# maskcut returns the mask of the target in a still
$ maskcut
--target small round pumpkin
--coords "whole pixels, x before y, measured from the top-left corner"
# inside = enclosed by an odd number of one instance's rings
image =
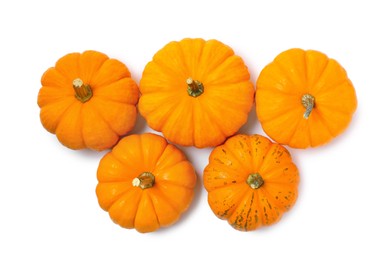
[[[170,141],[185,146],[195,146],[199,148],[215,146],[222,143],[226,138],[236,133],[247,120],[248,114],[252,107],[254,99],[254,87],[250,80],[250,76],[247,68],[242,59],[228,46],[216,40],[191,39],[187,38],[178,42],[174,41],[169,43],[155,54],[152,61],[146,65],[140,83],[141,97],[139,103],[139,111],[151,128],[162,133]]]
[[[195,171],[192,165],[181,151],[173,145],[167,143],[166,139],[158,135],[146,133],[139,135],[132,135],[122,138],[114,148],[101,159],[97,172],[98,183],[96,189],[97,198],[101,208],[108,212],[114,222],[125,228],[133,228],[142,233],[155,231],[161,227],[169,226],[176,222],[184,211],[188,208],[192,200],[197,179]]]
[[[41,79],[42,86],[38,95],[38,104],[40,108],[40,119],[46,130],[56,135],[61,143],[71,149],[80,149],[89,148],[95,150],[103,150],[113,146],[121,136],[129,132],[134,126],[136,119],[136,106],[139,96],[139,90],[128,69],[123,63],[115,59],[111,59],[105,54],[95,51],[86,51],[82,53],[71,53],[64,56],[57,61],[54,67],[49,68],[43,75]]]
[[[293,162],[290,154],[287,149],[280,145],[272,142],[266,137],[259,135],[247,135],[239,134],[228,139],[224,144],[217,147],[210,153],[209,164],[205,167],[203,179],[204,185],[208,193],[208,203],[216,216],[227,221],[234,228],[241,231],[251,231],[275,223],[281,218],[282,214],[291,208],[296,201],[298,193],[299,175],[297,167]]]
[[[311,50],[305,51],[297,48],[284,51],[262,70],[257,80],[256,99],[256,111],[260,122],[266,134],[278,143],[285,144],[295,148],[315,147],[326,143],[343,132],[348,126],[357,107],[357,100],[354,87],[343,67],[335,60],[318,51]]]

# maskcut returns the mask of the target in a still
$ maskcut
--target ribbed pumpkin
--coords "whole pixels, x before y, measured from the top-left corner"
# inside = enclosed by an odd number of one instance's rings
[[[242,59],[228,46],[216,40],[191,39],[187,38],[180,41],[170,42],[155,54],[152,61],[146,65],[140,83],[141,97],[139,103],[139,110],[151,128],[162,133],[169,140],[177,144],[188,146],[195,146],[199,148],[214,146],[220,144],[228,137],[235,134],[246,121],[254,100],[254,87],[250,80],[249,72]]]
[[[102,150],[112,147],[122,135],[127,134],[134,126],[136,119],[136,106],[139,96],[139,91],[137,85],[132,79],[128,68],[122,63],[115,59],[111,59],[105,54],[95,51],[86,51],[82,53],[71,53],[64,56],[57,61],[54,67],[49,68],[43,75],[41,79],[42,86],[38,95],[38,104],[40,108],[40,118],[43,125],[48,131],[56,135],[61,143],[71,149],[78,149],[89,148],[95,150]]]
[[[267,135],[277,142],[297,148],[315,147],[326,143],[343,132],[348,126],[357,107],[357,100],[354,87],[343,67],[335,60],[328,57],[324,54],[315,50],[290,49],[280,54],[262,70],[257,80],[256,101],[256,111],[260,122]]]
[[[208,193],[208,203],[216,216],[227,221],[234,228],[241,231],[251,231],[275,223],[281,218],[283,213],[290,209],[294,204],[297,198],[298,192],[299,176],[297,167],[293,162],[290,154],[287,149],[280,145],[272,142],[268,139],[260,135],[245,135],[241,134],[229,138],[224,144],[217,147],[213,150],[209,158],[209,164],[205,167],[203,179],[204,185]]]
[[[96,192],[99,204],[110,216],[115,223],[125,228],[133,228],[142,233],[155,231],[161,227],[168,227],[177,221],[183,212],[187,210],[192,200],[197,178],[193,167],[182,152],[172,144],[168,144],[164,137],[147,133],[139,135],[132,135],[122,138],[116,146],[101,159],[97,172],[98,184],[96,188]]]

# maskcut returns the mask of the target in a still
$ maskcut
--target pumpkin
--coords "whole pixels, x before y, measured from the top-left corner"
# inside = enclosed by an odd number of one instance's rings
[[[282,217],[283,213],[290,209],[296,201],[298,193],[299,175],[297,167],[293,162],[290,154],[287,149],[280,145],[272,142],[266,137],[259,135],[247,135],[239,134],[228,139],[224,144],[217,147],[211,152],[208,164],[205,168],[203,178],[204,186],[208,193],[208,204],[216,216],[227,221],[234,228],[241,231],[250,231],[276,223]]]
[[[165,138],[154,134],[147,133],[138,135],[131,135],[123,138],[100,161],[97,172],[98,183],[96,189],[97,198],[101,208],[108,212],[113,221],[124,228],[135,229],[142,233],[155,231],[161,227],[170,226],[178,220],[182,213],[186,211],[192,200],[197,178],[193,167],[182,152],[172,144],[168,144]]]
[[[187,38],[180,41],[173,41],[169,43],[156,53],[151,61],[145,66],[140,83],[140,89],[141,95],[139,103],[139,111],[151,128],[162,133],[170,141],[185,146],[195,146],[199,148],[215,146],[222,143],[226,138],[236,133],[246,121],[254,100],[254,87],[250,80],[250,76],[247,68],[242,59],[228,46],[216,40],[191,39]]]
[[[40,108],[40,117],[42,124],[47,131],[56,135],[59,141],[68,148],[75,149],[82,149],[87,148],[100,151],[112,147],[118,140],[122,136],[129,132],[134,126],[137,114],[136,107],[139,96],[139,90],[128,69],[123,63],[115,59],[111,59],[105,54],[95,51],[86,51],[82,53],[71,53],[64,56],[57,61],[54,67],[49,68],[43,75],[41,79],[42,86],[38,95],[38,104]]]
[[[354,88],[345,70],[336,60],[329,58],[323,53],[313,50],[306,51],[296,48],[282,52],[269,64],[261,71],[256,84],[256,111],[260,122],[265,133],[278,143],[285,144],[295,148],[315,147],[326,143],[342,133],[348,126],[357,107],[357,100]]]

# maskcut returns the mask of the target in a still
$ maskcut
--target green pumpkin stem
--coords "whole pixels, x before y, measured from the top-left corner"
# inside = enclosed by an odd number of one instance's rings
[[[187,91],[189,95],[193,97],[197,97],[201,95],[204,91],[204,87],[202,83],[200,81],[194,80],[191,77],[186,80],[187,87]]]
[[[257,189],[261,187],[264,183],[264,181],[260,174],[258,173],[251,173],[253,174],[249,174],[248,177],[246,181],[249,186],[253,189]]]
[[[89,85],[85,85],[81,79],[79,78],[75,78],[77,79],[73,80],[73,87],[75,91],[75,97],[80,101],[83,103],[87,102],[92,96],[92,90],[90,86]]]
[[[308,119],[315,105],[315,97],[310,94],[304,94],[302,97],[301,102],[304,107],[306,110],[303,115],[304,118],[307,119]]]

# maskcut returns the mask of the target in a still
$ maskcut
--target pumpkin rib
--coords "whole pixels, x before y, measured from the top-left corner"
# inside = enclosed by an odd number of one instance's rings
[[[205,112],[204,112],[209,118],[211,122],[215,122],[214,123],[219,131],[219,132],[225,136],[229,136],[231,135],[239,129],[237,129],[231,130],[226,127],[225,126],[225,122],[228,121],[226,118],[222,118],[218,113],[218,111],[213,108],[211,103],[206,106],[203,106],[203,111],[207,111]],[[231,111],[230,115],[235,112],[240,113],[245,116],[246,114],[240,111],[230,109],[225,107],[225,111],[231,110],[229,111]]]
[[[210,71],[207,78],[209,79],[209,80],[205,82],[205,83],[213,85],[217,85],[229,83],[230,84],[240,83],[241,82],[250,80],[250,75],[244,62],[241,57],[240,57],[236,55],[232,55],[227,58],[212,71]],[[226,74],[225,70],[234,70],[233,67],[238,71],[242,71],[240,72],[244,75],[234,75],[234,77],[228,78],[226,78]],[[217,75],[218,76],[213,76],[213,74]],[[211,77],[214,80],[210,80]]]
[[[192,167],[191,163],[190,165],[187,160],[183,160],[183,161],[178,162],[171,166],[164,168],[163,170],[154,168],[152,171],[154,175],[159,182],[166,182],[191,189],[195,188],[189,183],[187,183],[179,182],[174,180],[174,175],[178,176],[177,172],[179,172],[182,170],[188,168],[186,167],[192,168]],[[179,168],[181,169],[176,169]]]
[[[210,175],[216,172],[222,171],[228,174],[225,175],[232,175],[232,176],[236,175],[235,170],[230,168],[224,164],[220,164],[222,165],[215,166],[214,165],[212,169],[210,169],[207,167],[205,168],[205,172],[208,172],[208,175]],[[215,186],[214,184],[213,188],[209,187],[207,188],[210,190],[219,189],[217,188],[228,186],[228,185],[239,184],[246,181],[245,180],[243,177],[242,180],[235,179],[235,183],[220,184],[222,185],[220,186]]]
[[[261,195],[260,194],[258,195],[262,197],[260,198],[266,198],[270,204],[272,203],[275,207],[275,204],[277,208],[284,208],[284,207],[279,201],[275,200],[273,196],[271,195],[267,189],[267,184],[265,184],[263,188],[262,186],[261,192],[265,194],[263,196]],[[261,201],[259,197],[259,202]]]
[[[273,65],[274,64],[277,65],[280,70],[284,73],[285,77],[289,84],[293,86],[297,86],[297,85],[291,78],[291,76],[288,70],[284,68],[283,64],[278,61],[274,61]]]
[[[72,105],[69,106],[64,112],[61,116],[60,120],[59,120],[56,128],[55,133],[58,139],[61,139],[58,137],[60,137],[58,128],[62,122],[63,122],[65,117],[68,116],[72,117],[72,115],[67,115],[69,114],[72,107],[78,105],[79,105],[79,114],[82,109],[82,104],[79,104],[77,100],[75,99]],[[81,141],[80,147],[85,147],[86,145],[83,135],[82,131],[82,127],[78,127],[79,132],[80,136],[80,140],[78,141]],[[83,122],[82,117],[79,117],[79,125],[82,126],[83,124]],[[78,148],[70,147],[73,149],[79,149],[79,146]],[[63,143],[63,141],[59,141],[62,143]],[[68,146],[67,144],[64,145]],[[73,137],[74,139],[74,136]]]
[[[263,220],[263,224],[264,226],[268,226],[277,222],[281,219],[282,215],[282,214],[278,208],[282,208],[275,201],[265,189],[262,189],[263,196],[259,195],[259,206],[260,210],[264,213],[262,214]],[[273,214],[272,215],[269,219],[268,217],[270,214],[266,212],[267,207],[269,208],[269,212]],[[265,200],[261,200],[260,197],[265,198]]]
[[[247,191],[246,186],[246,184],[240,183],[236,183],[235,191],[234,193],[230,192],[231,196],[229,197],[229,201],[234,202],[227,209],[222,212],[215,212],[219,209],[211,207],[212,211],[219,217],[222,219],[229,219],[232,215],[237,209],[239,205],[240,198],[244,196]],[[208,198],[209,205],[211,206],[211,198],[213,195],[213,193],[219,193],[220,189],[224,189],[228,188],[232,189],[229,184],[229,186],[223,186],[212,190],[208,190],[209,195]]]
[[[185,54],[185,50],[184,50],[182,45],[180,44],[183,42],[176,42],[177,44],[177,49],[179,56],[180,54],[180,58],[183,62],[184,67],[185,65],[185,71],[187,71],[187,73],[192,73],[192,71],[188,68],[190,68],[190,64],[187,63],[186,55]]]
[[[248,171],[248,170],[247,166],[243,165],[240,159],[235,152],[236,152],[236,151],[226,145],[227,143],[226,141],[224,148],[225,150],[230,151],[231,156],[233,157],[240,166],[248,172],[249,172],[250,172],[250,170]]]
[[[106,203],[104,208],[108,211],[114,203],[127,193],[130,192],[131,186],[131,182],[129,181],[122,181],[118,182],[105,182],[98,184],[95,191],[99,193],[99,189],[104,186],[112,184],[125,184],[125,183],[129,184],[129,187],[127,189],[123,190],[114,196],[110,198],[111,202],[112,203],[107,204]]]
[[[146,112],[144,111],[146,110],[141,108],[142,104],[143,104],[142,100],[148,97],[147,93],[146,95],[141,95],[139,106],[139,110],[140,112],[147,122],[148,125],[153,129],[157,131],[162,131],[163,126],[164,122],[168,121],[172,112],[176,109],[177,109],[177,104],[174,102],[166,102],[164,106],[155,106],[155,108]],[[158,115],[158,120],[153,120],[156,115]],[[164,108],[164,113],[161,113],[161,108]],[[150,99],[149,96],[148,99]]]
[[[162,80],[159,78],[155,78],[155,80],[161,81],[165,83],[167,83],[167,80],[169,80],[169,82],[173,82],[175,81],[173,77],[172,79],[172,75],[174,75],[178,72],[174,70],[168,65],[166,64],[161,60],[155,59],[154,58],[152,62],[149,62],[157,67],[156,70],[158,69],[164,72],[163,74],[167,77],[166,79]],[[142,92],[146,94],[149,92],[144,87]],[[162,91],[167,90],[163,88]],[[185,78],[184,74],[183,76],[182,74],[183,78]],[[171,91],[171,89],[168,89],[168,91]],[[152,66],[148,64],[147,66]],[[172,84],[168,84],[166,85],[170,85]]]
[[[331,130],[326,122],[325,118],[323,116],[321,111],[320,110],[316,110],[316,114],[319,120],[322,124],[323,125],[322,129],[327,131],[330,135],[331,137],[335,137],[335,136]],[[309,131],[311,130],[310,123],[309,125]],[[309,132],[309,136],[313,135],[311,134],[313,133]]]
[[[165,195],[163,191],[161,191],[159,187],[160,185],[157,184],[155,187],[155,188],[157,191],[159,193],[157,197],[165,203],[169,205],[172,209],[174,209],[178,216],[179,215],[181,214],[181,211],[179,210],[177,205],[174,205],[170,199]],[[155,191],[152,193],[154,197],[156,192],[156,191]],[[164,184],[164,181],[160,181],[158,182]],[[179,186],[178,184],[177,186]],[[158,218],[158,215],[157,216]]]
[[[268,134],[269,130],[267,126],[268,124],[275,125],[277,121],[280,129],[283,129],[284,134],[286,129],[287,128],[285,124],[284,125],[285,120],[281,121],[283,118],[290,118],[290,119],[295,118],[297,118],[291,115],[297,113],[297,111],[291,110],[283,114],[281,114],[277,117],[271,118],[267,120],[262,119],[263,130]],[[296,133],[299,125],[299,120],[293,122],[294,125],[290,124],[288,124],[288,128],[290,128],[289,135],[288,137],[284,137],[283,139],[288,140]],[[281,139],[279,143],[284,143]]]
[[[248,217],[251,213],[255,195],[255,192],[251,189],[246,189],[244,193],[241,197],[240,201],[236,206],[233,212],[229,217],[228,220],[229,224],[235,228],[239,228],[237,229],[242,230],[248,231]],[[237,212],[241,207],[241,212]],[[245,217],[241,216],[246,213]],[[247,206],[248,200],[249,202],[249,206]],[[233,218],[235,217],[234,221],[233,222]],[[242,224],[239,223],[242,222]]]
[[[214,120],[214,116],[212,118],[209,112],[210,111],[209,107],[202,102],[197,101],[196,103],[198,107],[195,108],[195,105],[192,106],[193,116],[193,124],[194,128],[193,137],[193,143],[198,147],[203,147],[204,143],[200,143],[204,141],[204,139],[200,133],[206,129],[198,127],[198,122],[209,122],[209,124],[205,125],[202,126],[204,127],[208,127],[209,131],[211,127],[214,131],[209,132],[213,132],[215,136],[225,136],[224,132],[222,130],[220,125],[218,124],[213,124]],[[214,145],[217,141],[218,143],[220,142],[222,138],[219,138],[219,139],[209,144]],[[206,142],[212,142],[210,141],[206,140],[208,141]],[[201,139],[201,142],[199,140]]]
[[[131,203],[137,210],[135,210],[133,218],[133,222],[131,226],[135,227],[135,220],[136,216],[138,209],[138,205],[139,205],[141,201],[142,193],[137,191],[136,189],[129,189],[128,191],[121,195],[118,199],[114,201],[110,207],[106,210],[114,221],[116,223],[123,227],[123,224],[122,226],[116,218],[115,221],[112,215],[115,208],[116,209],[115,207],[120,207],[118,206],[122,203],[129,203],[130,200],[131,202]],[[121,211],[122,215],[125,213]]]
[[[110,130],[118,136],[121,136],[121,134],[119,133],[114,129],[113,128],[102,114],[100,110],[95,104],[94,102],[91,102],[91,106],[95,107],[94,108],[94,111],[96,111],[96,114],[101,118],[102,122],[103,122],[107,125]]]
[[[202,58],[203,52],[206,42],[205,40],[199,38],[191,40],[187,39],[187,41],[191,41],[191,49],[195,49],[194,45],[199,45],[200,47],[201,48],[196,48],[196,50],[191,52],[192,55],[185,55],[190,53],[185,48],[187,44],[184,44],[184,41],[178,42],[178,46],[180,47],[181,59],[183,59],[186,69],[190,75],[188,75],[188,76],[196,78],[199,80],[199,70],[194,69],[196,71],[190,70],[195,68],[194,64],[198,64],[199,65]],[[196,59],[192,59],[196,54]]]
[[[78,74],[79,68],[79,62],[81,54],[76,52],[74,53],[70,53],[60,58],[55,64],[54,68],[67,79],[70,83],[74,81],[73,80],[79,76]],[[73,71],[69,71],[69,69],[73,69]]]
[[[78,63],[79,71],[80,71],[80,77],[88,84],[99,71],[100,69],[106,61],[110,59],[108,56],[100,52],[94,51],[84,51],[80,56]],[[105,61],[99,61],[99,62],[98,66],[93,68],[92,71],[89,71],[90,76],[88,76],[84,74],[86,73],[85,69],[81,69],[81,68],[85,68],[87,64],[88,65],[89,66],[92,61],[96,64],[96,56],[99,56],[103,57]],[[91,55],[95,56],[94,58],[86,58],[86,56]],[[85,77],[87,77],[88,78],[86,80]],[[82,64],[85,63],[87,63],[86,64]],[[93,88],[93,86],[90,87]]]
[[[313,86],[317,85],[316,84],[320,79],[327,68],[329,64],[330,59],[328,58],[326,59],[326,63],[323,67],[321,72],[319,74],[318,72],[317,78],[313,81],[315,82]],[[305,63],[307,66],[308,62],[308,56],[309,52],[306,52],[305,59]],[[306,69],[306,78],[310,78],[308,76],[309,71],[310,70]]]
[[[284,163],[278,164],[278,167],[278,168],[275,168],[268,169],[267,171],[263,171],[260,173],[264,180],[265,181],[270,178],[271,180],[274,176],[275,172],[276,172],[280,169],[277,169],[280,168],[289,167],[287,166],[294,165],[290,162],[286,162]]]
[[[163,193],[156,190],[152,191],[154,192],[148,193],[151,198],[152,203],[154,211],[156,212],[156,217],[160,227],[168,226],[169,225],[175,222],[180,216],[182,212],[178,211],[178,210],[166,197]],[[157,206],[159,205],[163,205],[163,204],[167,205],[170,209],[170,211],[173,211],[173,215],[176,217],[172,219],[171,216],[168,216],[169,219],[167,223],[166,221],[168,220],[163,218],[167,218],[166,214],[157,211],[156,209],[161,207]],[[172,212],[169,213],[172,214]]]
[[[221,43],[215,40],[210,40],[210,43],[208,40],[203,50],[203,55],[204,55],[199,62],[199,67],[203,68],[202,70],[201,77],[205,79],[206,79],[210,76],[207,76],[211,74],[218,69],[222,62],[231,56],[234,55],[234,52],[229,46],[225,45],[221,46],[217,46],[217,50],[212,50],[212,48],[216,48],[210,45],[217,45],[221,44]],[[214,54],[214,53],[219,55],[210,55],[210,52]],[[206,85],[208,85],[209,81],[205,81]],[[212,60],[208,62],[208,58]],[[215,81],[214,83],[211,85],[215,85]],[[208,56],[205,55],[208,54]]]
[[[42,117],[44,113],[47,109],[49,111],[54,110],[54,109],[50,107],[59,106],[57,105],[61,102],[64,102],[64,99],[61,100],[55,103],[53,103],[47,104],[41,107],[40,115],[42,123],[47,130],[52,133],[55,133],[59,123],[60,123],[65,114],[75,102],[76,101],[72,99],[74,98],[69,98],[69,104],[65,105],[64,107],[66,106],[59,114],[57,110],[57,112],[55,115],[55,120],[54,125],[52,128],[54,129],[49,129],[48,130],[46,121],[48,121],[52,123],[54,121],[51,119],[45,119],[44,121]]]
[[[153,200],[150,192],[142,192],[142,196],[144,196],[148,198],[151,202],[150,205],[151,203],[152,211],[150,212],[154,212],[156,219],[158,228],[159,227],[161,226],[158,216],[158,215],[155,208],[154,202]],[[141,209],[138,208],[136,216],[138,215],[138,211]],[[141,198],[142,200],[142,197]]]
[[[99,69],[100,70],[97,70],[92,78],[90,83],[93,88],[96,89],[102,88],[121,80],[125,79],[126,78],[131,78],[131,74],[126,65],[121,62],[118,60],[111,58],[109,58],[102,63]],[[104,84],[100,83],[96,83],[97,79],[102,78],[102,76],[99,75],[101,74],[105,75],[104,74],[102,70],[106,67],[110,68],[110,69],[115,66],[116,68],[115,73],[120,75],[120,76],[113,79],[112,78],[108,81],[104,82]],[[105,80],[110,75],[106,75],[106,77],[103,77]],[[104,73],[107,74],[107,72]],[[119,66],[120,68],[117,67]]]

